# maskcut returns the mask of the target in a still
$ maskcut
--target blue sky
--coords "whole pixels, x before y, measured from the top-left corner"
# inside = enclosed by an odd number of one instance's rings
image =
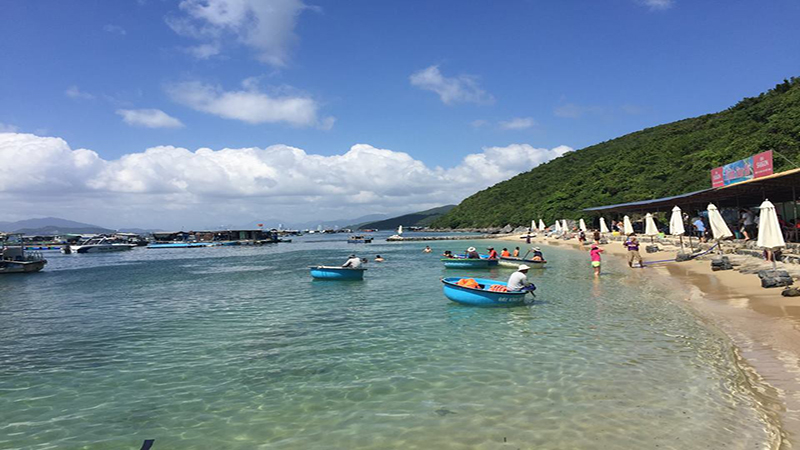
[[[0,183],[2,198],[18,207],[0,213],[0,220],[55,214],[114,225],[167,226],[213,215],[216,222],[280,216],[300,219],[349,217],[374,212],[400,212],[459,201],[465,196],[558,155],[653,125],[725,109],[744,97],[756,95],[786,78],[799,75],[800,4],[790,0],[712,2],[683,0],[384,2],[352,1],[144,0],[127,2],[81,1],[3,1],[0,49],[4,62],[0,77],[0,131],[12,132],[3,148],[15,155],[31,155],[31,177],[57,177],[58,169],[36,171],[33,163],[66,157],[82,171],[91,164],[85,180],[69,179],[28,183],[27,193]],[[200,158],[195,151],[201,148],[238,150]],[[302,149],[304,158],[288,157],[278,145]],[[194,175],[206,169],[209,186],[185,174],[190,166]],[[245,147],[263,150],[252,162],[245,158]],[[318,185],[304,193],[292,182]],[[224,175],[214,174],[214,163],[224,167]],[[77,149],[90,149],[94,156],[76,154]],[[352,154],[354,144],[366,145]]]

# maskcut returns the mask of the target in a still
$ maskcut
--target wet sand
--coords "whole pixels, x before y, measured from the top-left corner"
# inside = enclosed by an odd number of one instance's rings
[[[653,265],[644,269],[634,268],[637,274],[652,275],[676,289],[686,289],[685,300],[701,317],[730,338],[737,347],[737,357],[741,358],[749,379],[757,381],[754,386],[769,410],[775,411],[784,433],[780,448],[794,448],[800,441],[800,297],[781,297],[782,288],[762,289],[757,274],[743,274],[735,270],[712,272],[709,258],[678,263],[674,262]],[[565,240],[538,237],[531,240],[531,245],[552,245],[580,249],[577,239]],[[652,254],[644,252],[646,242],[642,242],[641,254],[645,262],[673,258],[678,248],[666,247],[665,251]],[[605,257],[625,258],[627,252],[620,242],[614,241],[602,246]],[[526,241],[516,236],[505,239],[522,244]],[[592,274],[587,264],[586,276],[591,278]]]

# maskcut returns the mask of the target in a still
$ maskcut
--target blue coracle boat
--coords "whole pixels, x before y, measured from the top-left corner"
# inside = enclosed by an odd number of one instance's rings
[[[458,281],[466,277],[450,277],[441,279],[443,286],[443,292],[448,299],[454,302],[466,305],[475,306],[516,306],[524,304],[527,292],[501,292],[489,291],[490,286],[499,284],[506,286],[506,282],[488,279],[474,278],[477,283],[483,287],[482,289],[471,288],[457,285]]]
[[[335,280],[363,280],[364,272],[368,269],[364,268],[357,268],[357,269],[332,266],[311,266],[310,270],[312,277],[316,279]]]
[[[491,265],[497,265],[497,260],[479,259],[455,258],[440,258],[446,268],[467,269],[478,269],[487,268]]]

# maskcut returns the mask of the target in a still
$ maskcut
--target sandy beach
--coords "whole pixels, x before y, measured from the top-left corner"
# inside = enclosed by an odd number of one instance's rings
[[[781,297],[782,288],[762,288],[757,274],[744,274],[735,270],[712,271],[709,255],[703,258],[679,263],[675,262],[656,264],[643,269],[633,268],[637,276],[652,276],[676,289],[684,289],[686,304],[696,311],[703,320],[729,337],[737,348],[747,376],[756,383],[761,400],[780,422],[785,435],[781,437],[781,448],[793,448],[800,438],[800,328],[800,297]],[[570,247],[580,251],[578,239],[567,240],[541,237],[531,239],[531,245]],[[649,254],[644,251],[645,240],[642,244],[641,254],[645,262],[673,258],[679,248],[661,244],[662,252]],[[618,240],[602,246],[606,258],[625,258],[627,251]],[[752,264],[763,264],[755,257],[736,256],[738,261],[747,260]],[[518,235],[504,238],[518,243],[523,242]],[[586,277],[593,276],[587,263]]]

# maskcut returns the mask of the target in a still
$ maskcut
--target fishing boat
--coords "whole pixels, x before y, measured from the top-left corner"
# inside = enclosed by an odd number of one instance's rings
[[[450,277],[441,279],[443,286],[443,293],[451,301],[461,304],[473,306],[516,306],[525,304],[525,299],[527,292],[510,292],[494,291],[490,290],[493,285],[507,286],[506,282],[488,279],[473,278],[478,284],[478,288],[474,288],[458,285],[457,283],[466,277]]]
[[[364,268],[355,268],[335,266],[321,266],[311,266],[310,269],[311,276],[316,279],[333,280],[363,280],[364,272],[368,269]]]
[[[83,240],[74,245],[70,245],[69,249],[71,253],[93,253],[110,252],[130,250],[136,247],[138,245],[132,244],[115,242],[114,240],[106,236],[98,236]]]
[[[533,260],[516,257],[503,257],[501,256],[499,260],[499,264],[503,266],[512,267],[516,267],[522,264],[525,264],[529,266],[533,269],[540,268],[544,268],[547,261],[541,260]]]
[[[26,252],[22,242],[22,234],[16,234],[14,235],[7,235],[0,250],[0,274],[21,273],[26,273],[37,272],[43,269],[47,262],[39,252]]]
[[[371,243],[373,239],[370,237],[366,237],[362,235],[353,235],[348,238],[347,242],[350,243]]]
[[[460,269],[477,269],[488,268],[492,263],[497,264],[497,260],[481,259],[472,259],[455,257],[453,258],[448,258],[444,257],[440,259],[444,264],[445,268]]]
[[[491,259],[490,260],[489,255],[483,255],[484,254],[480,255],[481,260],[482,259],[485,259],[489,261],[488,267],[496,266],[499,264],[499,260],[497,259]]]

